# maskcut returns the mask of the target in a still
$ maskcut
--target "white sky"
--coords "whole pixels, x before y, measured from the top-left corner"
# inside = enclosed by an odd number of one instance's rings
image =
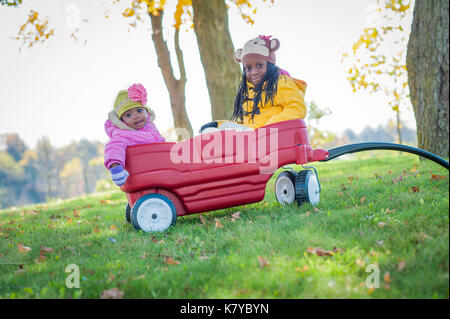
[[[133,83],[141,83],[147,88],[149,105],[156,111],[156,126],[162,132],[173,125],[168,94],[158,65],[152,40],[149,19],[139,24],[136,29],[129,28],[128,23],[132,21],[121,16],[122,11],[131,0],[123,0],[118,4],[112,5],[113,0],[95,1],[69,0],[45,0],[37,1],[25,0],[19,8],[0,6],[0,134],[7,132],[18,132],[30,148],[34,147],[37,140],[44,135],[49,137],[53,145],[61,146],[84,137],[92,140],[107,141],[103,126],[118,91],[126,88]],[[271,35],[282,42],[277,54],[277,65],[286,70],[293,76],[307,81],[306,102],[314,100],[319,107],[328,107],[333,113],[321,121],[321,127],[338,133],[349,127],[358,133],[366,126],[376,127],[395,117],[382,93],[376,95],[361,91],[354,93],[347,80],[344,65],[340,62],[343,49],[350,49],[362,30],[368,23],[368,9],[376,0],[275,0],[274,6],[264,3],[259,5],[254,25],[246,24],[233,6],[229,12],[229,26],[235,49],[240,48],[248,40],[260,34]],[[187,72],[186,107],[195,132],[205,123],[211,120],[209,98],[194,32],[185,28],[180,36]],[[19,54],[20,41],[12,40],[31,9],[38,11],[41,17],[49,16],[51,28],[55,28],[55,36],[45,43],[30,49],[24,48]],[[173,17],[176,0],[167,0],[164,35],[172,49]],[[72,38],[74,9],[80,12],[78,43]],[[404,122],[408,127],[415,127],[413,112],[409,109],[402,114]],[[108,9],[109,19],[104,17]]]

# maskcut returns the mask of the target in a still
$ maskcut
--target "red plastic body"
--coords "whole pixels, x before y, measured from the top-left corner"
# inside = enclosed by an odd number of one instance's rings
[[[131,174],[121,188],[126,194],[130,207],[141,197],[150,193],[159,193],[173,200],[178,216],[226,208],[261,201],[264,197],[266,184],[277,169],[288,164],[305,164],[309,162],[323,160],[328,157],[328,151],[320,149],[313,150],[309,144],[308,132],[304,121],[299,119],[271,124],[250,132],[222,131],[199,135],[178,143],[159,143],[140,145],[127,148],[126,170]]]

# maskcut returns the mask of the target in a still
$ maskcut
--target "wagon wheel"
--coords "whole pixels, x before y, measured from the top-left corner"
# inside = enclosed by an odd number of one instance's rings
[[[155,231],[160,232],[167,230],[172,224],[175,225],[177,216],[175,207],[172,201],[166,196],[159,194],[149,194],[142,197],[138,200],[136,202],[131,210],[131,221],[136,230],[142,230],[146,232],[151,232]]]
[[[283,205],[292,203],[295,201],[296,197],[295,187],[296,173],[289,171],[284,171],[279,174],[275,183],[275,192],[276,198],[279,203]]]
[[[125,211],[126,222],[131,223],[131,209],[129,204],[127,202],[126,206]]]
[[[314,207],[319,203],[320,197],[320,188],[317,177],[311,170],[303,170],[296,175],[295,182],[295,198],[299,205],[310,202]]]

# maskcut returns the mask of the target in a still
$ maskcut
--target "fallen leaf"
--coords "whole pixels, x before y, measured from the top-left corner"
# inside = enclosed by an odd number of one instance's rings
[[[74,216],[76,217],[80,217],[79,213],[80,215],[80,213],[81,212],[76,209],[74,209]]]
[[[31,251],[31,248],[28,247],[21,244],[17,244],[19,251],[19,252],[23,253],[27,253]]]
[[[443,175],[438,175],[432,174],[431,179],[431,181],[437,181],[437,180],[445,178],[445,176]]]
[[[400,260],[397,266],[397,270],[402,271],[405,267],[406,265],[404,260]]]
[[[112,230],[116,230],[116,226],[115,225],[111,225],[113,226],[110,226],[111,231]]]
[[[259,265],[261,269],[268,265],[270,263],[267,261],[268,260],[260,256],[258,256]]]
[[[317,208],[313,206],[314,211],[319,212],[320,212],[320,209]]]
[[[40,253],[43,253],[41,254],[46,253],[53,252],[54,250],[53,248],[44,246],[41,245],[40,248]]]
[[[422,232],[420,232],[419,235],[424,239],[432,239],[434,238]]]
[[[390,273],[387,271],[386,271],[383,277],[383,278],[385,282],[390,283],[391,281],[390,277]]]
[[[384,242],[384,240],[376,240],[377,244],[380,246],[382,246]]]
[[[237,212],[236,212],[230,216],[232,216],[232,219],[240,219],[240,216],[241,212],[239,211]]]
[[[202,224],[206,224],[206,221],[204,217],[200,214],[199,216],[199,220],[200,219]]]
[[[324,250],[323,249],[319,247],[314,247],[316,248],[307,248],[307,251],[312,254],[314,254],[318,256],[332,256],[336,253],[340,251],[340,250],[335,247],[334,247],[332,251],[328,251]]]
[[[218,228],[223,228],[224,226],[220,223],[219,219],[215,218],[216,223],[215,221],[215,226],[216,230]]]
[[[380,228],[382,228],[388,225],[388,224],[384,222],[380,222],[376,225]]]
[[[33,210],[28,213],[31,215],[39,215],[39,212],[38,212],[34,210]]]
[[[402,182],[403,180],[403,176],[402,175],[398,176],[399,177],[393,179],[392,182],[395,184],[399,183],[397,182]]]
[[[117,288],[111,288],[113,289],[105,290],[103,291],[100,297],[102,299],[121,299],[124,293]]]
[[[409,189],[409,190],[413,192],[414,193],[420,192],[420,189],[416,186],[414,186]]]
[[[361,203],[362,204],[363,204],[366,198],[366,196],[363,196],[360,201]]]
[[[175,265],[179,264],[180,262],[177,260],[176,260],[169,256],[170,257],[164,256],[164,261],[166,264]]]
[[[305,214],[305,216],[307,216],[311,215],[311,214],[308,210]]]

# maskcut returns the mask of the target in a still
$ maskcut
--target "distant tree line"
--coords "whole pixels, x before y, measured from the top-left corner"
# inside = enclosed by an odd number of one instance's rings
[[[0,208],[43,202],[56,198],[66,198],[88,193],[98,190],[98,185],[103,185],[103,188],[108,187],[106,171],[103,165],[103,155],[104,143],[94,142],[84,139],[59,148],[52,146],[50,140],[45,137],[39,139],[34,149],[29,148],[17,133],[7,133],[0,135]]]

